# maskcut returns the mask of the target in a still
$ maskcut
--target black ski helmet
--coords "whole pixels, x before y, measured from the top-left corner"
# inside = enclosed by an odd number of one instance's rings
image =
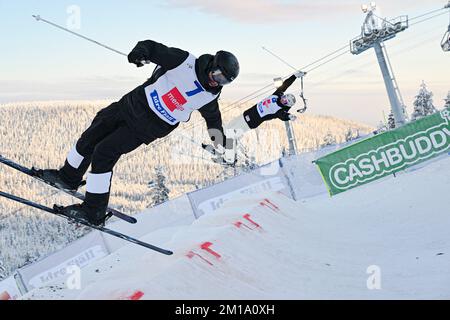
[[[209,71],[213,72],[219,69],[223,75],[231,83],[239,74],[240,68],[238,60],[235,55],[229,52],[225,51],[218,51],[214,57],[211,68]]]

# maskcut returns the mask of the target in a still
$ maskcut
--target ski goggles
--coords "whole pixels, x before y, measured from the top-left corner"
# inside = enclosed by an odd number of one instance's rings
[[[233,81],[226,78],[226,77],[220,69],[216,69],[211,72],[211,78],[221,86],[227,85],[228,84],[232,82]]]

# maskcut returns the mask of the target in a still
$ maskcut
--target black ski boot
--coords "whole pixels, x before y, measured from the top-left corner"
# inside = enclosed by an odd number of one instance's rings
[[[78,220],[82,220],[90,224],[97,226],[104,226],[106,221],[112,216],[112,214],[108,214],[103,210],[99,211],[95,211],[90,210],[83,204],[76,204],[71,206],[63,207],[55,206],[54,208],[60,213],[70,218],[73,218]]]
[[[52,169],[48,169],[40,170],[42,169],[37,169],[33,167],[31,170],[34,172],[37,177],[56,187],[60,189],[71,191],[77,191],[77,189],[81,186],[85,184],[84,182],[73,184],[67,182],[61,177],[60,172],[59,170]]]

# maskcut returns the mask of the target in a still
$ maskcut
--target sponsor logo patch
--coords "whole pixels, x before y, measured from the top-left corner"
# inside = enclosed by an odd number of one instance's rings
[[[154,91],[150,93],[151,101],[152,101],[154,106],[157,111],[158,112],[172,123],[176,122],[176,119],[170,115],[168,113],[161,104],[159,96],[156,90],[154,90]]]
[[[184,110],[183,105],[187,103],[187,101],[183,96],[179,90],[175,87],[167,93],[161,97],[167,107],[172,112],[175,110],[183,111]]]

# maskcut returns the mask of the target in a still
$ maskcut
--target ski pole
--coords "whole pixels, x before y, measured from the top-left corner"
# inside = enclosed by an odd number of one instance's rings
[[[308,73],[300,70],[299,70],[277,55],[268,49],[264,47],[261,48],[291,68],[296,71],[296,75],[301,78],[301,91],[300,96],[302,100],[304,105],[303,108],[298,109],[297,112],[300,113],[304,113],[307,109],[308,108],[307,104],[307,100],[304,95],[304,78],[307,74]]]
[[[47,20],[43,18],[39,15],[32,15],[32,17],[36,19],[37,22],[41,21],[50,25],[57,28],[81,38],[97,45],[114,52],[123,56],[128,56],[127,54],[108,46],[97,41],[80,34],[63,27],[57,24]],[[140,62],[143,64],[149,64],[150,62],[151,61],[144,60]]]

